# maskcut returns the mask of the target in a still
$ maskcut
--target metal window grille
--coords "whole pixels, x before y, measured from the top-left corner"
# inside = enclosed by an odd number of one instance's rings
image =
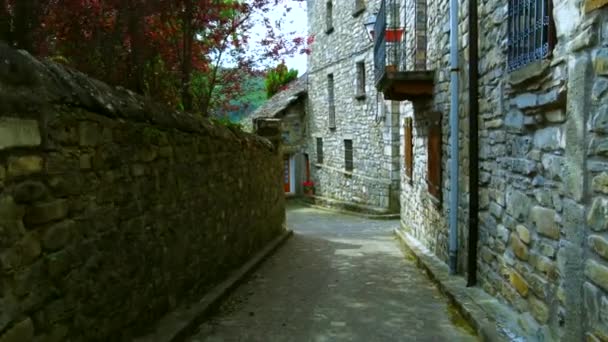
[[[359,96],[365,95],[366,91],[365,90],[365,66],[364,62],[359,62],[356,64],[357,80],[357,88],[356,95]]]
[[[332,1],[327,1],[326,4],[326,32],[329,33],[333,30],[333,5]]]
[[[508,67],[509,71],[515,70],[535,61],[547,58],[551,53],[553,46],[553,33],[551,0],[509,0],[508,5]]]
[[[333,74],[329,74],[328,77],[328,120],[329,128],[332,129],[336,128],[335,110],[334,85],[334,79]]]
[[[344,149],[345,155],[344,159],[345,163],[345,170],[348,171],[352,171],[353,169],[353,144],[352,140],[344,140]]]
[[[317,162],[318,164],[322,164],[323,162],[324,157],[323,152],[323,139],[321,138],[316,138]]]

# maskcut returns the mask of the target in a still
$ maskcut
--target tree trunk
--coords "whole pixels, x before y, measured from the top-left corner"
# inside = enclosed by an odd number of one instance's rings
[[[0,0],[0,41],[3,41],[10,45],[14,45],[13,44],[11,32],[11,18],[8,12],[7,0]]]
[[[13,35],[14,43],[17,48],[26,50],[33,53],[34,46],[33,37],[33,32],[38,26],[38,0],[18,0],[15,4],[14,27]]]
[[[194,6],[192,0],[185,0],[185,5],[183,13],[183,36],[182,57],[181,94],[183,107],[185,111],[191,111],[193,106],[192,107],[193,100],[190,87],[192,70],[192,47],[194,36],[192,25]]]

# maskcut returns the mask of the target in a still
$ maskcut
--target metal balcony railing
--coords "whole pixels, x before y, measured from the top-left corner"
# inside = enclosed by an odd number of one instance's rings
[[[399,0],[382,0],[380,8],[376,18],[374,30],[374,49],[375,79],[376,83],[380,80],[387,71],[405,71],[405,51],[404,30],[403,25],[400,25],[399,14]]]

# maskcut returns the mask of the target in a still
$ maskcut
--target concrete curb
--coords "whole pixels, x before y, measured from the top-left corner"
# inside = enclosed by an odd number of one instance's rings
[[[293,235],[293,230],[287,230],[280,236],[274,239],[242,266],[231,274],[228,278],[213,288],[197,302],[183,307],[179,307],[162,318],[156,325],[155,331],[145,336],[134,339],[134,342],[169,342],[182,341],[195,331],[198,325],[215,310],[217,309],[223,300],[270,256],[284,243]]]
[[[424,270],[430,278],[455,306],[476,331],[482,341],[525,341],[518,329],[514,325],[517,321],[517,314],[478,287],[467,287],[463,277],[449,275],[448,266],[429,251],[408,233],[396,227],[394,232],[402,246],[413,254],[416,259],[418,266]]]
[[[326,211],[365,218],[376,220],[396,220],[400,218],[400,214],[396,213],[397,214],[372,214],[334,208],[335,207],[328,207],[316,204],[300,199],[293,199],[293,201],[308,207]]]

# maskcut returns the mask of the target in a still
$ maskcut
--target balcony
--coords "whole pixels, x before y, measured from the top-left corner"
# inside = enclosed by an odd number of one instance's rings
[[[377,15],[373,31],[374,47],[375,81],[377,90],[383,93],[386,100],[402,101],[406,100],[413,101],[433,96],[434,72],[426,69],[426,27],[416,27],[416,43],[421,46],[406,45],[406,33],[402,24],[400,25],[400,0],[382,0],[380,9]],[[426,23],[426,19],[417,18],[416,23]],[[426,16],[425,12],[416,14]],[[407,63],[411,59],[410,65]]]

